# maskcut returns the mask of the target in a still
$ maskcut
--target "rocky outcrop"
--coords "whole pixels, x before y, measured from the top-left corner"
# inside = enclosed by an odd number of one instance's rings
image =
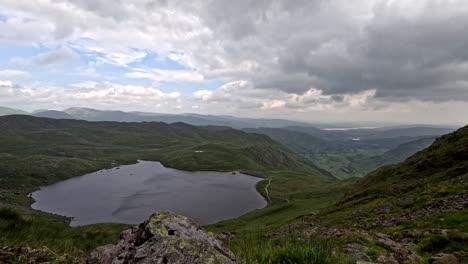
[[[117,245],[108,245],[100,247],[91,253],[87,260],[87,264],[124,264],[175,263],[179,264],[186,263],[194,263],[228,264],[236,263],[234,254],[211,234],[205,231],[196,223],[185,217],[165,212],[161,212],[152,215],[146,222],[132,229],[124,231],[121,235],[121,238]]]
[[[403,221],[408,221],[437,214],[445,213],[459,210],[463,210],[468,208],[468,194],[464,194],[460,195],[447,198],[440,200],[436,200],[427,202],[425,206],[417,210],[413,210],[402,214],[396,217],[391,217],[386,215],[382,215],[375,222],[362,224],[358,226],[362,228],[368,229],[385,226],[392,226],[397,224]],[[385,210],[380,208],[377,210]]]
[[[429,263],[434,264],[458,264],[459,262],[457,258],[454,255],[450,254],[440,253],[436,255],[431,257],[431,258],[429,261]]]

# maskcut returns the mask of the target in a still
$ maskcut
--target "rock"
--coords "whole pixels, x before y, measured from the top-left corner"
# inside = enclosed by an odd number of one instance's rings
[[[235,233],[229,232],[223,232],[216,234],[215,237],[220,240],[225,240],[229,241],[234,239],[235,237]]]
[[[377,263],[382,264],[399,264],[399,263],[393,256],[387,255],[382,255],[378,257],[377,262]]]
[[[366,254],[364,252],[367,248],[368,247],[358,244],[347,244],[343,246],[344,253],[345,252],[349,254],[355,258],[357,260],[366,262],[370,262],[372,259]]]
[[[393,257],[397,262],[402,263],[405,261],[414,261],[417,259],[417,255],[415,251],[411,249],[414,248],[414,245],[408,243],[404,244],[397,242],[387,235],[382,233],[376,233],[375,236],[377,240],[378,241],[386,246],[391,249],[394,253],[393,252]]]
[[[457,264],[459,263],[458,258],[451,254],[440,253],[436,255],[435,255],[430,258],[429,263],[436,264]]]
[[[225,246],[211,234],[205,231],[196,223],[185,217],[166,212],[161,212],[152,215],[148,221],[132,229],[122,232],[120,239],[117,245],[108,245],[98,248],[90,254],[87,260],[87,264],[139,264],[162,263],[172,263],[176,264],[189,263],[198,264],[196,263],[229,264],[236,263],[234,254]]]

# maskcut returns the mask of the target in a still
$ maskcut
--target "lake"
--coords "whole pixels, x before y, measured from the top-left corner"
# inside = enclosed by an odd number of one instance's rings
[[[202,224],[209,224],[228,219],[235,218],[253,210],[265,207],[267,203],[263,197],[257,192],[255,185],[262,179],[235,172],[215,172],[205,171],[189,172],[164,167],[160,162],[140,161],[136,164],[120,166],[115,168],[95,172],[56,183],[32,193],[35,203],[32,204],[32,208],[43,211],[73,218],[71,225],[76,226],[109,222],[118,223],[137,224],[143,222],[153,213],[157,211],[168,211],[187,216]]]

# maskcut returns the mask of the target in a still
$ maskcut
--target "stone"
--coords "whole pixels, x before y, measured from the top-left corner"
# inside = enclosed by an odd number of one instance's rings
[[[440,253],[435,255],[430,258],[429,263],[434,264],[457,264],[459,263],[458,258],[451,254]]]
[[[354,259],[361,261],[368,262],[370,262],[372,259],[366,254],[364,252],[367,248],[368,247],[358,244],[347,244],[343,246],[344,253],[345,252],[354,257]]]
[[[220,241],[214,237],[214,235],[205,231],[197,224],[191,220],[185,217],[166,212],[161,212],[152,215],[145,223],[123,232],[117,245],[108,245],[100,247],[93,251],[87,259],[87,264],[129,264],[172,263],[176,264],[189,263],[231,264],[236,263],[234,254]]]
[[[417,255],[415,251],[411,249],[415,246],[411,244],[402,244],[394,240],[388,235],[381,233],[376,233],[375,236],[377,240],[378,241],[386,246],[391,249],[394,253],[393,252],[393,257],[398,263],[402,263],[405,261],[414,261],[417,259]]]
[[[393,256],[389,255],[382,255],[378,257],[377,262],[377,263],[382,264],[399,264],[399,263]]]

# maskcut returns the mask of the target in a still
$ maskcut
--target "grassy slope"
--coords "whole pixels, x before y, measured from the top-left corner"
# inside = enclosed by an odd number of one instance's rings
[[[371,173],[356,183],[346,197],[335,206],[322,212],[320,218],[322,222],[330,226],[364,226],[379,229],[385,232],[398,234],[405,230],[424,229],[446,229],[454,231],[452,237],[435,236],[431,235],[421,236],[417,241],[424,250],[463,250],[468,251],[468,210],[465,205],[464,209],[428,212],[428,215],[417,216],[415,212],[428,209],[430,204],[444,204],[439,207],[444,209],[453,204],[454,198],[468,195],[468,126],[453,133],[438,138],[433,145],[426,149],[417,153],[400,164],[385,166]],[[400,217],[405,214],[415,218],[407,219]],[[434,243],[438,245],[433,248],[424,245]],[[391,224],[384,223],[390,219],[397,219]],[[440,238],[443,242],[439,243]]]
[[[272,179],[269,190],[272,201],[268,208],[256,211],[242,218],[221,224],[216,229],[230,230],[237,229],[239,223],[243,223],[242,229],[257,229],[267,221],[271,227],[282,225],[303,214],[307,214],[319,207],[339,198],[343,192],[335,192],[337,180],[264,135],[252,134],[224,127],[195,127],[184,124],[140,123],[91,122],[72,120],[58,120],[21,116],[0,117],[0,207],[12,207],[21,213],[19,224],[13,230],[9,212],[0,212],[0,244],[9,245],[27,245],[40,246],[45,245],[59,252],[86,252],[97,244],[112,242],[123,225],[97,225],[79,228],[68,228],[63,218],[42,213],[28,209],[31,201],[26,195],[41,186],[100,169],[109,167],[116,163],[131,163],[139,159],[158,160],[167,166],[188,170],[240,170]],[[262,192],[268,181],[264,181],[258,187]],[[86,237],[95,237],[92,243],[84,242]],[[195,150],[204,150],[197,154]],[[324,190],[323,186],[331,186]],[[316,194],[310,193],[316,190]]]

